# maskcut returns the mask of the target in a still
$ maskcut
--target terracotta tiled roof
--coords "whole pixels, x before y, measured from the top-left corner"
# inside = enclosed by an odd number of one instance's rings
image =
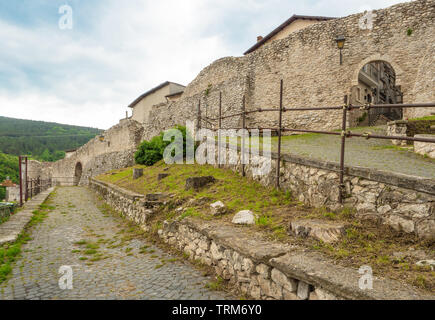
[[[0,185],[0,186],[7,187],[14,187],[17,185],[15,184],[10,180],[6,180],[1,184]]]
[[[293,22],[297,20],[310,20],[325,21],[335,19],[337,18],[332,17],[314,16],[298,15],[294,15],[291,17],[286,21],[275,29],[274,30],[259,41],[253,46],[244,53],[245,55],[254,51],[264,44],[265,43],[271,38]]]

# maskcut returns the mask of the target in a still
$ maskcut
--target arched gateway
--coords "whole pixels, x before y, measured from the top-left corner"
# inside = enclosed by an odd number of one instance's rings
[[[82,164],[79,162],[78,162],[75,167],[74,176],[74,180],[73,184],[76,186],[79,185],[80,180],[82,175],[82,169],[83,171]]]

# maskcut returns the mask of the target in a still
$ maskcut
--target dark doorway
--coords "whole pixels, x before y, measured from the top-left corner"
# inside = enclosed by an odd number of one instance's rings
[[[396,86],[396,74],[393,68],[388,62],[382,61],[373,61],[368,63],[359,71],[358,80],[358,85],[356,89],[356,100],[361,104],[399,104],[403,103],[403,95],[400,86]],[[366,121],[360,125],[373,125],[384,124],[389,121],[402,119],[403,115],[403,108],[377,108],[375,109],[370,109],[364,118]]]
[[[75,167],[74,180],[74,184],[75,186],[79,185],[80,180],[82,175],[82,164],[79,162],[78,162]]]

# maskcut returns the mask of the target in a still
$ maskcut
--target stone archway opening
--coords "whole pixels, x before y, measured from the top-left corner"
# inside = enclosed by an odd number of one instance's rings
[[[375,104],[399,104],[403,103],[403,94],[400,86],[396,82],[396,72],[390,63],[382,60],[376,60],[365,63],[359,71],[357,84],[352,89],[352,104],[356,105]],[[403,108],[375,108],[363,113],[356,119],[356,125],[361,126],[372,126],[385,124],[390,121],[402,119],[403,115]]]
[[[74,174],[74,183],[72,183],[76,186],[79,185],[79,184],[82,174],[83,169],[82,166],[81,162],[77,162],[79,163],[76,163]]]

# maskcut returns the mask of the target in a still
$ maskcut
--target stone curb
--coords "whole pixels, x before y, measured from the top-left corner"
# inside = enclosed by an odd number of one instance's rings
[[[263,263],[280,271],[289,278],[301,281],[331,293],[339,299],[362,300],[435,300],[435,296],[420,293],[413,288],[397,281],[385,278],[373,277],[373,290],[361,290],[358,285],[361,275],[358,270],[337,265],[322,255],[306,252],[301,248],[294,246],[261,240],[242,233],[239,228],[208,221],[204,222],[187,218],[182,221],[176,221],[171,223],[186,226],[205,236],[210,240],[221,246],[229,248],[252,260],[256,263]],[[174,225],[171,230],[178,229]]]
[[[54,189],[55,188],[50,188],[43,192],[42,192],[24,204],[23,209],[15,214],[12,215],[9,220],[4,223],[0,225],[0,245],[11,242],[15,242],[25,227],[29,222],[33,215],[33,211],[37,209],[39,205],[43,203]]]
[[[345,175],[371,180],[406,189],[413,190],[433,195],[435,195],[435,179],[426,178],[387,171],[378,170],[378,169],[355,166],[345,166]],[[311,159],[287,153],[282,153],[282,161],[334,172],[339,172],[340,168],[339,164],[334,162]],[[241,146],[236,146],[228,145],[228,148],[241,152]],[[271,152],[271,156],[274,160],[278,159],[278,154],[275,152]]]

